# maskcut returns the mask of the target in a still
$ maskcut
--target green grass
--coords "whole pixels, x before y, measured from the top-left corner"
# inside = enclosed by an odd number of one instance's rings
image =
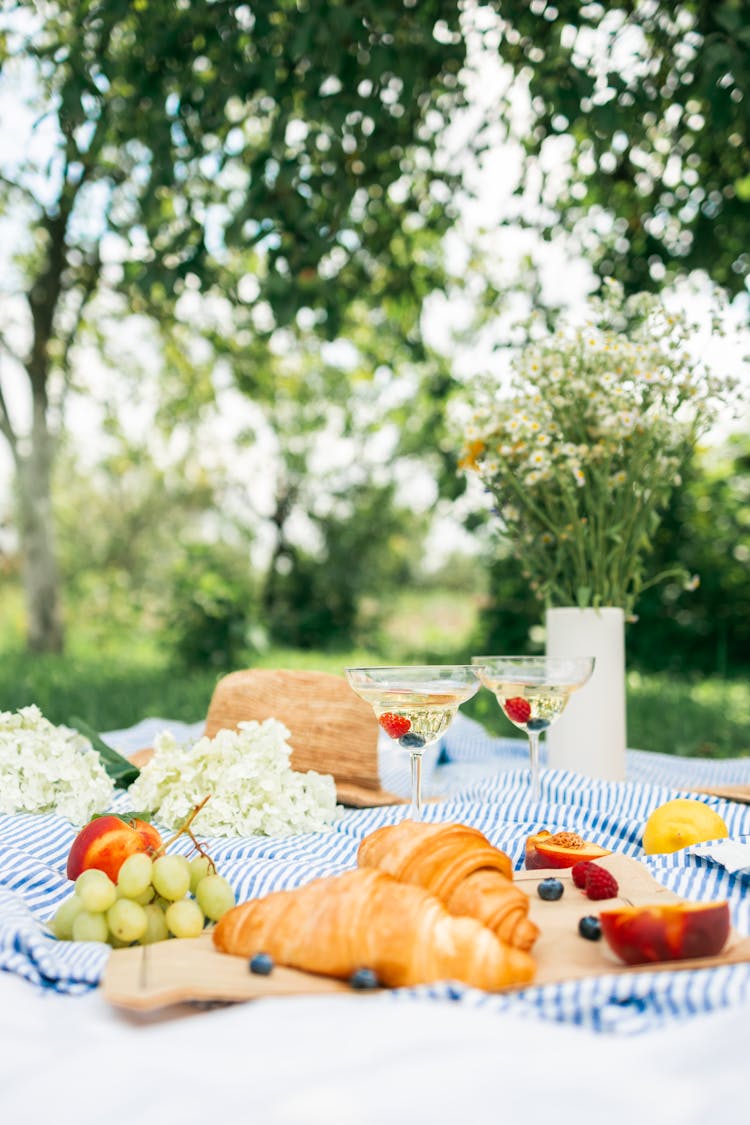
[[[53,723],[66,723],[73,717],[80,717],[98,731],[126,728],[148,715],[194,722],[205,717],[215,685],[222,672],[193,670],[189,672],[171,667],[167,660],[147,645],[118,652],[91,651],[72,644],[70,655],[61,656],[34,656],[17,650],[0,653],[0,710],[12,711],[34,702]],[[257,667],[306,668],[342,673],[348,663],[373,663],[374,655],[363,652],[335,655],[276,649],[253,661]]]
[[[62,724],[77,715],[99,732],[128,726],[147,716],[197,721],[205,717],[217,679],[223,673],[211,670],[187,672],[173,668],[152,633],[127,632],[96,615],[77,619],[68,636],[68,650],[64,656],[31,656],[22,649],[23,615],[20,594],[12,597],[0,590],[0,631],[5,651],[0,653],[0,710],[13,710],[34,702],[51,721]],[[630,672],[628,679],[628,744],[633,747],[679,755],[724,758],[750,755],[750,684],[747,679],[686,678]],[[405,591],[394,599],[389,621],[369,650],[328,653],[273,648],[251,662],[260,667],[309,668],[341,674],[348,664],[466,660],[481,600],[449,591]],[[462,709],[496,734],[518,735],[488,692],[482,691]]]
[[[0,656],[0,710],[13,710],[33,702],[54,723],[63,723],[78,715],[98,731],[126,727],[149,715],[193,722],[205,717],[219,672],[207,671],[184,672],[173,669],[155,647],[145,642],[127,647],[113,646],[109,651],[72,643],[69,656],[32,656],[20,651],[7,651]],[[713,678],[687,682],[664,676],[646,676],[633,672],[628,677],[628,745],[681,756],[732,757],[750,755],[750,685],[745,681],[725,681]],[[385,662],[382,654],[364,651],[332,654],[273,648],[253,662],[259,667],[310,668],[342,674],[346,665]],[[503,717],[493,697],[483,690],[463,709],[496,734],[517,735],[516,729]]]
[[[174,672],[157,659],[125,655],[104,657],[77,655],[63,657],[39,656],[5,652],[0,658],[0,709],[12,711],[34,702],[53,723],[65,723],[74,717],[80,717],[98,731],[128,727],[147,715],[195,721],[205,716],[216,678],[213,672]]]
[[[463,594],[448,590],[423,591],[406,589],[393,598],[384,626],[381,646],[391,662],[425,659],[428,654],[435,654],[435,659],[460,659],[462,651],[471,645],[482,603],[481,596]]]
[[[747,679],[725,680],[714,677],[683,681],[663,675],[642,675],[633,671],[628,677],[628,741],[631,746],[685,756],[726,758],[750,755],[750,684]]]

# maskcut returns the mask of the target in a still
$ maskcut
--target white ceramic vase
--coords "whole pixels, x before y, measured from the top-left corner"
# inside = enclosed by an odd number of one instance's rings
[[[564,712],[547,733],[548,762],[551,767],[568,769],[595,778],[610,780],[624,780],[626,760],[626,702],[624,614],[621,608],[581,609],[572,607],[548,609],[546,616],[546,654],[551,657],[574,657],[593,656],[595,660],[594,672],[586,685],[572,695]]]

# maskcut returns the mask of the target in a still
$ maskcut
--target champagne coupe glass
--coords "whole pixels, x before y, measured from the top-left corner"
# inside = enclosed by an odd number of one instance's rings
[[[425,665],[346,668],[346,676],[349,684],[358,695],[372,706],[381,728],[400,746],[407,750],[411,757],[411,801],[409,815],[411,819],[420,820],[422,810],[422,756],[426,747],[436,742],[447,729],[457,713],[458,707],[476,694],[480,687],[479,668],[472,665]]]
[[[477,667],[482,684],[494,693],[504,714],[519,729],[526,733],[529,743],[532,801],[537,802],[540,796],[539,740],[541,733],[549,728],[563,711],[572,693],[584,686],[592,674],[595,659],[591,657],[557,658],[542,656],[472,656],[472,664]]]

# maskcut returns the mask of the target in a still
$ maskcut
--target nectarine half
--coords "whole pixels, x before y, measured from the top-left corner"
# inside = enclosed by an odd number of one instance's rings
[[[525,848],[525,865],[526,869],[569,868],[581,861],[600,859],[612,852],[584,839],[576,833],[564,831],[553,834],[546,830],[542,830],[534,835],[527,838]]]
[[[599,912],[603,936],[614,953],[627,964],[636,964],[716,956],[723,948],[730,932],[730,917],[728,903],[724,901],[705,903],[683,902],[644,906],[626,906]]]
[[[137,852],[155,853],[163,844],[160,834],[151,824],[137,818],[130,821],[114,815],[106,815],[94,819],[81,829],[72,844],[67,861],[67,877],[74,881],[85,869],[96,868],[103,871],[115,882],[122,864],[127,857]]]

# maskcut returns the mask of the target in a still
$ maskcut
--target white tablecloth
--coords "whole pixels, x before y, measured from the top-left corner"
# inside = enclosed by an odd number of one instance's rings
[[[158,1016],[136,1017],[109,1007],[98,990],[67,996],[7,972],[0,974],[0,1125],[204,1125],[215,1120],[263,1125],[383,1125],[387,1122],[432,1125],[566,1125],[748,1125],[750,1006],[739,994],[729,1006],[634,1034],[592,1030],[538,1017],[532,1008],[506,1011],[417,997],[401,1003],[389,994],[268,1000],[204,1011],[173,1009]],[[630,759],[634,769],[652,771],[654,785],[667,784],[669,771],[682,769],[680,763],[646,755]],[[462,759],[468,784],[487,770],[468,750]],[[140,727],[128,743],[128,731],[118,740],[123,749],[145,743],[146,728]],[[726,764],[727,780],[743,780],[749,763]],[[695,764],[695,778],[714,777],[712,765]],[[523,747],[500,747],[512,768],[516,749],[523,761]],[[431,781],[439,787],[441,767],[433,762]]]
[[[219,1121],[258,1125],[400,1125],[591,1125],[747,1125],[750,1007],[693,1018],[687,1023],[629,1038],[434,1002],[391,1004],[372,997],[278,999],[165,1018],[130,1018],[108,1007],[98,991],[77,997],[41,992],[15,976],[0,974],[0,1120],[5,1125],[199,1125]]]

